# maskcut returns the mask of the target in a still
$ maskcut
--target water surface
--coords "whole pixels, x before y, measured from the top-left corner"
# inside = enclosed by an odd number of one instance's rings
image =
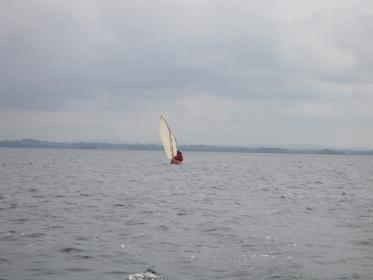
[[[0,279],[126,279],[129,274],[143,272],[150,267],[169,279],[373,279],[373,157],[355,156],[201,153],[185,153],[186,161],[182,166],[168,164],[162,152],[91,150],[15,149],[0,149]]]

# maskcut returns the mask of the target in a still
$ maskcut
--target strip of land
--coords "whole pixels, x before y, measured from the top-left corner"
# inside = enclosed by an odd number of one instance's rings
[[[5,148],[44,148],[67,149],[100,149],[123,150],[134,150],[159,151],[163,149],[162,145],[154,144],[116,144],[106,143],[84,142],[74,142],[74,143],[46,141],[31,139],[22,139],[20,140],[8,140],[0,141],[0,147]],[[245,153],[267,153],[290,154],[318,154],[341,155],[373,155],[373,150],[362,150],[336,149],[293,149],[270,147],[260,147],[256,148],[248,147],[224,146],[203,145],[181,145],[180,148],[183,151],[212,152],[222,152]]]

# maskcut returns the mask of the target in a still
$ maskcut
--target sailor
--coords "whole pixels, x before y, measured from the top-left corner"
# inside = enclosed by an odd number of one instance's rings
[[[183,160],[183,156],[181,151],[177,150],[177,154],[176,155],[173,159],[177,161],[182,162]]]

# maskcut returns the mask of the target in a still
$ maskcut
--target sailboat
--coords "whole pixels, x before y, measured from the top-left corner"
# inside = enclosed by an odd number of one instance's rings
[[[176,156],[178,150],[177,147],[177,143],[175,135],[172,132],[168,124],[163,115],[161,115],[160,120],[160,135],[164,150],[167,157],[170,161],[170,163],[175,164],[179,164],[183,161],[179,161],[173,158]]]

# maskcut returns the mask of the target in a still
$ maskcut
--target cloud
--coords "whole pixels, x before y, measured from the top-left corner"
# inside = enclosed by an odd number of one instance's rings
[[[373,132],[369,123],[372,116],[373,51],[373,4],[367,0],[297,1],[293,0],[275,1],[211,1],[88,1],[16,1],[0,2],[0,114],[11,121],[1,122],[2,137],[21,137],[22,132],[35,138],[64,139],[120,138],[138,141],[157,138],[153,122],[162,111],[183,128],[180,133],[186,142],[197,143],[244,144],[278,142],[307,142],[311,135],[318,135],[315,144],[368,145],[373,139]],[[345,141],[346,131],[356,131],[357,127],[361,128],[355,135],[357,139]],[[61,134],[52,127],[65,128]],[[81,121],[72,125],[74,118]],[[127,131],[130,136],[117,131]],[[23,123],[20,118],[28,119]]]

